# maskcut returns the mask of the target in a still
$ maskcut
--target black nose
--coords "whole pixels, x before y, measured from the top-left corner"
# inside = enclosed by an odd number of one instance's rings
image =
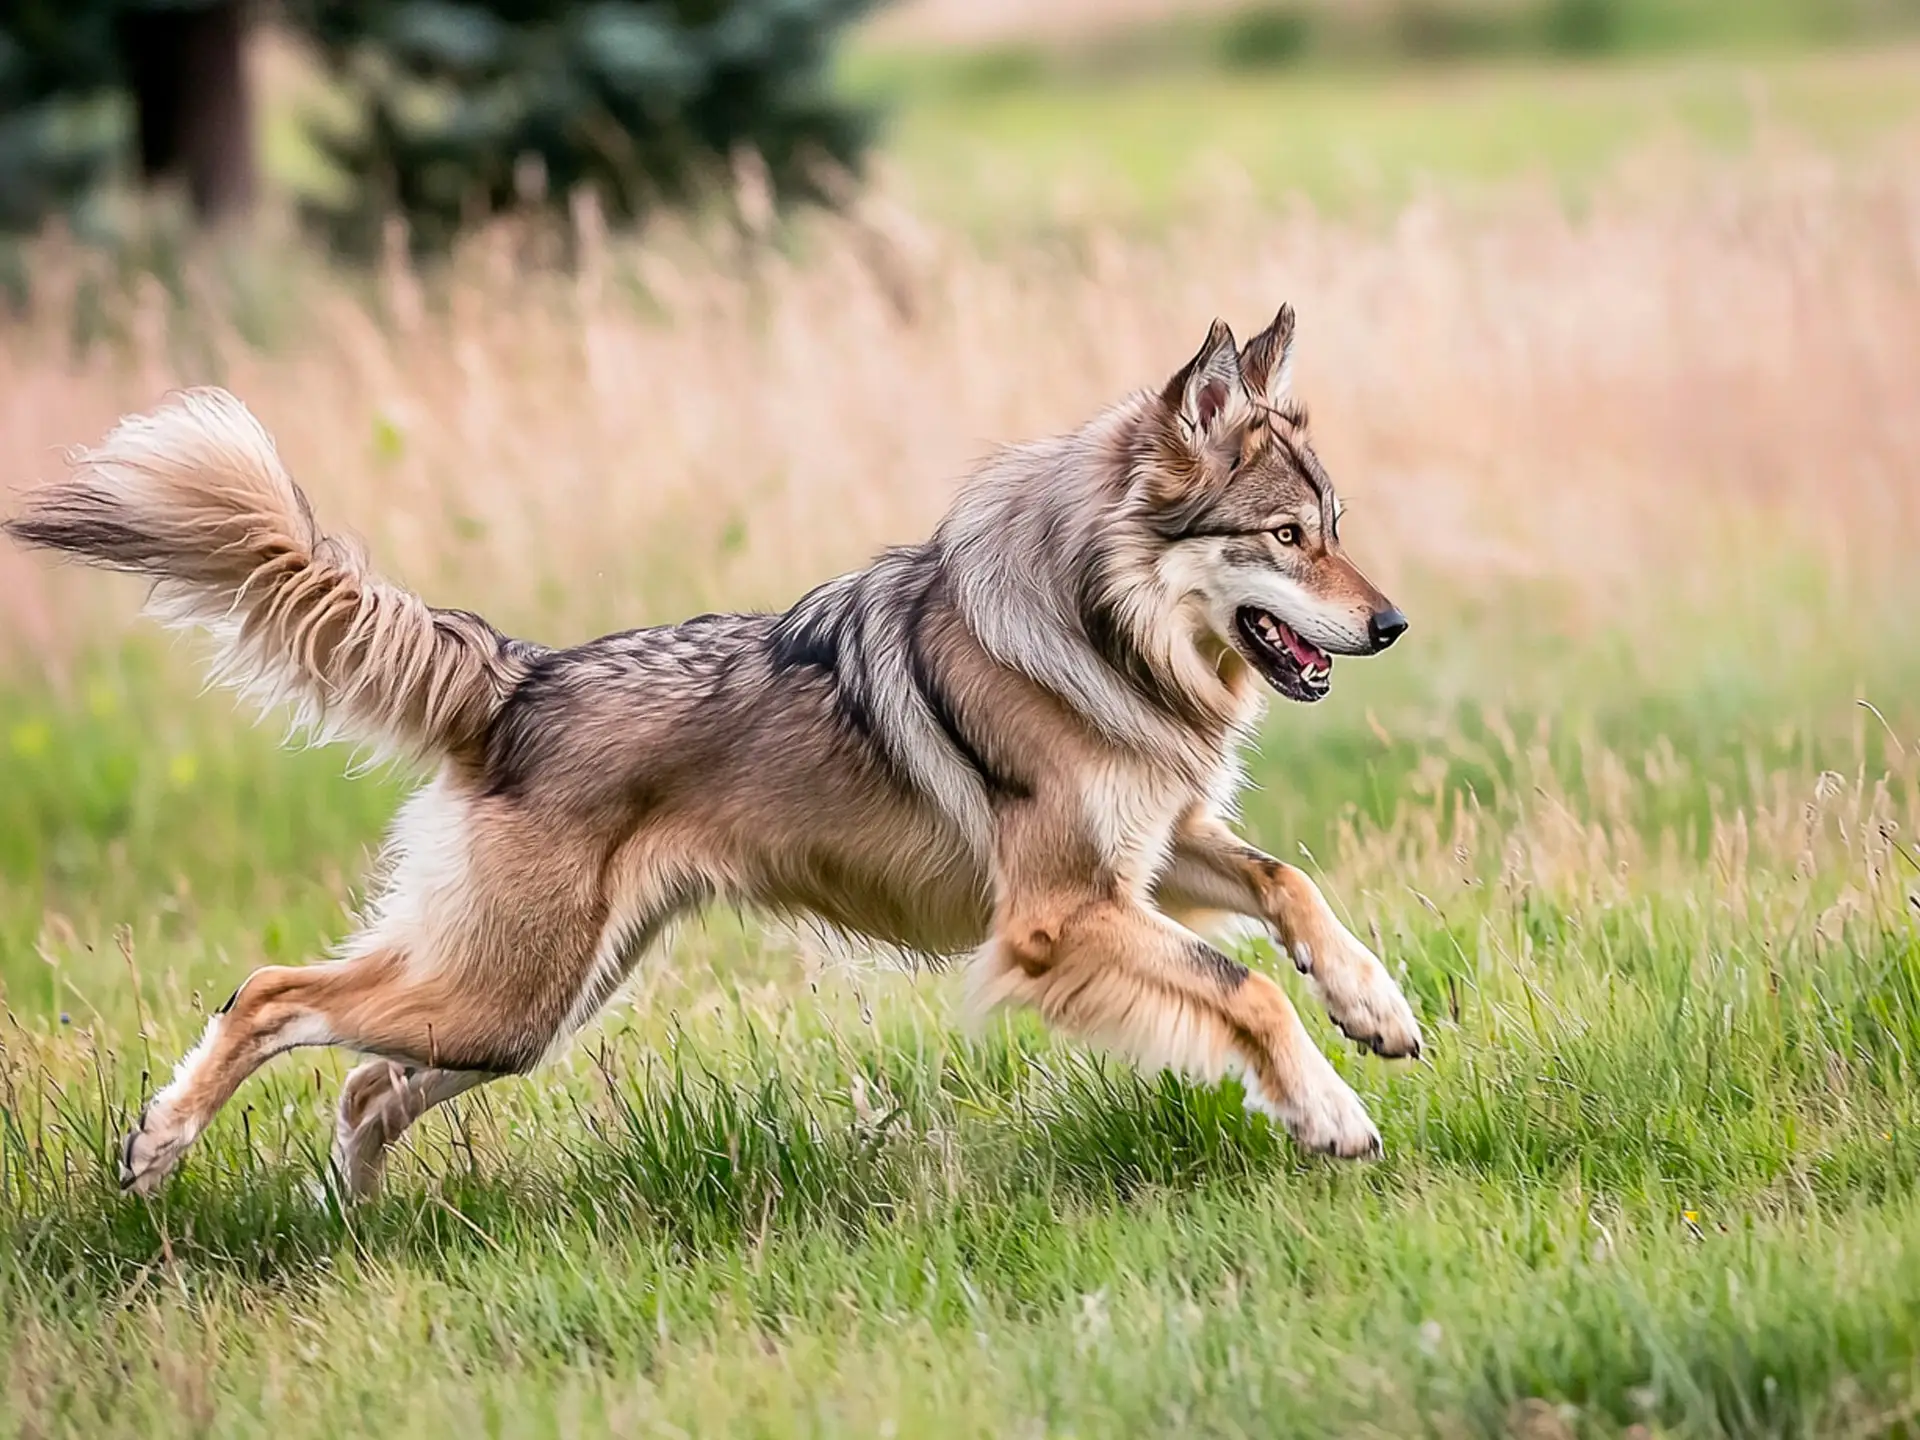
[[[1383,650],[1390,646],[1407,630],[1409,623],[1403,613],[1394,607],[1389,607],[1370,616],[1369,629],[1374,652]]]

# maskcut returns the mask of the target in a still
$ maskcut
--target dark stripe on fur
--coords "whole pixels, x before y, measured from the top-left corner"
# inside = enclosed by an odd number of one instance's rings
[[[775,674],[798,668],[816,668],[831,672],[836,669],[839,658],[835,614],[817,615],[805,610],[820,592],[814,591],[804,597],[778,622],[768,637],[768,652]]]
[[[1282,862],[1256,847],[1249,845],[1243,845],[1238,848],[1239,857],[1256,868],[1270,881],[1277,878],[1282,868]]]
[[[1266,529],[1251,529],[1237,525],[1196,525],[1164,538],[1174,542],[1199,539],[1216,538],[1241,539],[1266,537],[1273,532]]]
[[[767,645],[775,674],[798,668],[809,668],[821,671],[833,687],[836,712],[844,725],[879,750],[877,743],[867,684],[864,648],[864,614],[855,592],[816,600],[818,590],[803,598],[776,626]]]
[[[1125,679],[1140,696],[1150,704],[1194,727],[1211,730],[1217,721],[1178,685],[1165,679],[1142,652],[1117,612],[1117,608],[1101,593],[1102,583],[1098,575],[1091,575],[1084,581],[1080,598],[1080,618],[1088,640],[1106,664]]]
[[[486,793],[495,796],[514,796],[525,786],[538,757],[539,743],[544,732],[538,720],[546,699],[556,691],[556,683],[571,652],[553,651],[534,658],[494,719],[486,738],[482,764]]]
[[[1210,945],[1199,943],[1196,947],[1195,959],[1199,965],[1229,993],[1236,991],[1247,981],[1250,972],[1248,968]]]
[[[873,716],[865,632],[868,574],[852,582],[836,581],[808,593],[777,621],[767,640],[767,652],[774,678],[809,669],[820,672],[832,688],[834,711],[841,725],[873,757],[896,787],[909,793],[914,788],[878,731]]]
[[[13,538],[26,544],[61,551],[96,564],[124,570],[144,570],[162,558],[152,540],[139,530],[115,519],[109,506],[101,504],[94,496],[65,496],[43,504],[39,514],[8,520],[2,528]]]
[[[997,799],[1028,799],[1032,792],[1027,785],[998,771],[968,736],[951,699],[927,657],[921,642],[925,615],[944,579],[936,572],[917,597],[907,623],[907,655],[910,675],[918,694],[955,751],[975,771],[990,796]]]
[[[1312,488],[1317,502],[1324,508],[1328,501],[1328,483],[1324,471],[1315,463],[1309,463],[1309,459],[1295,443],[1293,436],[1276,430],[1276,436],[1293,466]]]

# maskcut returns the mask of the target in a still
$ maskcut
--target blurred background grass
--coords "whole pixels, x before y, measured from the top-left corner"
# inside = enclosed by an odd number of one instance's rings
[[[1117,211],[1147,221],[1192,198],[1210,166],[1229,169],[1267,201],[1304,198],[1317,205],[1394,207],[1424,184],[1544,177],[1574,199],[1648,145],[1682,143],[1741,153],[1776,128],[1826,147],[1853,147],[1913,118],[1916,97],[1909,38],[1920,32],[1920,10],[1901,4],[1761,3],[1495,0],[1491,3],[1139,6],[1129,22],[1103,18],[1100,6],[1041,7],[1052,20],[933,2],[894,10],[844,62],[848,85],[893,105],[890,154],[928,183],[915,195],[945,215],[1004,223],[1071,210]],[[974,42],[961,48],[926,43],[953,34]]]
[[[1914,118],[1920,9],[1909,0],[1409,0],[1307,0],[1277,5],[1224,0],[1023,6],[921,0],[886,8],[840,57],[840,82],[849,95],[884,107],[884,162],[924,213],[993,230],[1100,215],[1142,223],[1161,219],[1221,169],[1239,174],[1268,202],[1304,198],[1320,205],[1399,204],[1425,180],[1458,184],[1539,175],[1576,196],[1651,144],[1681,142],[1741,153],[1775,130],[1844,152]],[[348,124],[342,101],[298,42],[283,32],[265,39],[255,60],[265,81],[261,141],[266,176],[292,196],[338,196],[342,180],[311,143],[305,125],[316,116]]]

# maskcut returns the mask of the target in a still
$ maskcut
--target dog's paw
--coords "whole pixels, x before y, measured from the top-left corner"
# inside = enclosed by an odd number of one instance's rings
[[[333,1169],[342,1195],[351,1201],[367,1201],[377,1196],[383,1186],[388,1145],[384,1124],[376,1117],[372,1122],[337,1134],[332,1154]]]
[[[1420,1028],[1408,1002],[1377,956],[1342,926],[1317,954],[1308,944],[1295,945],[1295,964],[1307,975],[1329,1016],[1346,1036],[1385,1058],[1418,1058],[1423,1051]]]
[[[379,1192],[384,1179],[386,1155],[393,1136],[388,1111],[404,1099],[404,1081],[402,1068],[390,1062],[377,1060],[364,1063],[348,1075],[337,1106],[335,1139],[332,1154],[333,1168],[345,1197],[355,1200],[369,1200]]]
[[[193,1131],[160,1106],[150,1106],[141,1116],[139,1123],[123,1140],[120,1153],[119,1178],[121,1189],[143,1196],[151,1196],[177,1165],[193,1138]]]
[[[391,1100],[383,1105],[376,1105],[355,1123],[342,1125],[337,1128],[332,1154],[332,1165],[342,1193],[347,1199],[358,1202],[371,1200],[379,1194],[384,1185],[389,1155],[396,1135],[405,1128],[406,1120],[392,1113],[397,1103]]]
[[[1265,1095],[1256,1085],[1248,1084],[1248,1104],[1281,1123],[1301,1149],[1351,1160],[1376,1159],[1384,1153],[1381,1138],[1359,1098],[1316,1050],[1310,1050],[1305,1075],[1289,1094],[1277,1100]]]

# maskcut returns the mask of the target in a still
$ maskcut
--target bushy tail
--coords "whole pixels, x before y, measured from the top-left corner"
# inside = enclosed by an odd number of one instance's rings
[[[218,642],[213,675],[267,707],[291,703],[297,722],[319,739],[346,738],[388,750],[454,755],[475,746],[520,675],[522,650],[471,613],[438,610],[372,573],[358,545],[319,531],[306,498],[281,464],[270,436],[239,400],[219,389],[186,391],[152,414],[123,420],[97,448],[77,454],[67,479],[35,491],[5,529],[24,542],[59,550],[94,564],[147,576],[153,581],[148,609],[169,625],[205,627]]]

